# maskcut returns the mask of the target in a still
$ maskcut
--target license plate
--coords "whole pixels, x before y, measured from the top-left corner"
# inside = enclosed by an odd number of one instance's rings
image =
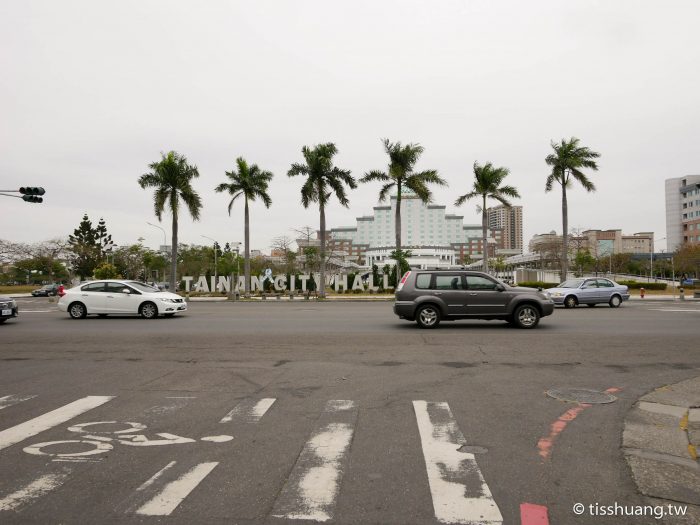
[[[11,316],[12,314],[12,310],[10,309],[6,309],[8,310],[3,309],[1,315],[4,316]]]

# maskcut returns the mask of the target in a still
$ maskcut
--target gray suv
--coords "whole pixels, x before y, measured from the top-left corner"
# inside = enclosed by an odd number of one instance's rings
[[[530,288],[512,287],[482,272],[459,270],[411,270],[403,276],[395,294],[394,312],[399,318],[414,321],[422,328],[434,328],[443,320],[473,319],[504,320],[521,328],[529,329],[537,326],[541,317],[551,315],[554,310],[554,302],[540,291]]]

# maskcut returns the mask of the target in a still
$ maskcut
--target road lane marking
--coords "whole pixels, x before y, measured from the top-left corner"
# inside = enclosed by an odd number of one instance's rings
[[[274,403],[277,398],[264,398],[259,400],[246,399],[241,402],[232,410],[221,419],[219,423],[226,423],[231,422],[235,419],[242,422],[249,423],[257,423],[265,414]]]
[[[680,308],[648,308],[649,311],[675,312],[692,313],[699,313],[700,309]]]
[[[310,520],[323,522],[332,519],[343,473],[343,468],[346,463],[353,434],[358,411],[353,401],[335,400],[327,403],[314,431],[304,447],[294,466],[292,471],[273,507],[272,516],[281,518]]]
[[[27,400],[37,397],[36,395],[8,395],[6,396],[0,397],[0,410],[14,405]]]
[[[23,423],[7,429],[0,432],[0,450],[1,450],[42,432],[52,428],[101,405],[113,399],[116,396],[87,396]]]
[[[64,470],[61,472],[42,475],[27,485],[16,491],[0,499],[0,511],[7,511],[16,510],[43,496],[52,490],[62,485],[70,475],[70,470]]]
[[[549,525],[548,512],[548,508],[544,506],[527,503],[523,503],[520,505],[521,525]]]
[[[494,525],[502,524],[503,518],[483,477],[473,454],[459,451],[467,442],[460,430],[447,402],[430,402],[417,400],[413,402],[433,503],[435,518],[443,523]]]
[[[172,461],[169,463],[136,489],[138,491],[143,491],[157,481],[164,473],[175,465],[177,461]]]
[[[208,462],[199,464],[177,479],[167,484],[160,493],[140,507],[136,512],[138,514],[156,516],[166,516],[171,514],[175,509],[199,484],[219,463],[217,462]],[[149,482],[152,484],[165,469],[163,469],[148,481],[137,490],[141,490],[146,487]]]

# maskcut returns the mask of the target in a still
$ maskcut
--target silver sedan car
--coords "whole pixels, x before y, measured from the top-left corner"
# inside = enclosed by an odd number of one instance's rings
[[[573,308],[580,304],[585,304],[592,307],[598,304],[606,303],[611,307],[615,308],[620,306],[622,302],[628,300],[630,296],[629,291],[627,286],[619,284],[609,279],[603,278],[579,278],[565,281],[554,288],[547,289],[545,292],[553,300],[555,304],[563,305],[567,308]]]

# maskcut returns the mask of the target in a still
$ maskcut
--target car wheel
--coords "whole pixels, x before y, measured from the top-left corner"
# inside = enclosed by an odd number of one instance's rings
[[[158,316],[158,312],[157,307],[154,303],[150,302],[144,302],[140,307],[139,312],[142,317],[146,319],[153,319]]]
[[[87,310],[84,304],[80,302],[73,302],[68,308],[69,315],[74,319],[81,319],[87,317]]]
[[[614,295],[610,298],[609,305],[610,307],[615,308],[619,307],[621,305],[622,301],[621,297],[618,295]]]
[[[535,328],[538,324],[540,319],[540,314],[538,310],[534,305],[528,304],[523,304],[516,308],[513,314],[513,320],[516,326],[520,328],[527,329]]]
[[[564,303],[565,308],[573,308],[577,306],[578,302],[577,298],[575,296],[571,295],[565,298]]]
[[[425,305],[419,308],[416,315],[416,321],[419,327],[425,329],[431,329],[436,327],[440,322],[440,312],[437,306],[431,304],[429,305]]]

